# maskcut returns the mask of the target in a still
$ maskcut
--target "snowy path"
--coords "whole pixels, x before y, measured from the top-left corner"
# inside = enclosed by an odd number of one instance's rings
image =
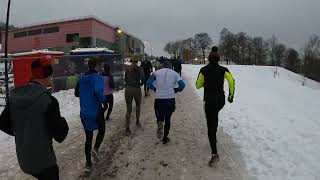
[[[116,180],[137,179],[143,179],[147,180],[154,179],[172,179],[191,180],[198,179],[202,180],[223,179],[250,179],[244,167],[239,149],[228,135],[224,133],[222,128],[219,128],[218,133],[219,142],[218,147],[221,156],[221,160],[215,168],[209,168],[207,164],[210,157],[210,149],[207,137],[207,131],[206,124],[202,108],[202,101],[196,94],[188,84],[183,93],[178,95],[177,102],[177,109],[172,118],[172,125],[170,134],[171,142],[167,145],[163,145],[155,138],[156,124],[153,106],[154,99],[153,95],[143,100],[143,107],[141,121],[144,129],[136,129],[132,120],[132,126],[133,133],[131,137],[124,136],[124,130],[125,104],[123,99],[115,104],[115,109],[112,115],[112,121],[106,122],[106,136],[101,148],[102,157],[103,161],[94,167],[99,167],[93,173],[90,179],[94,180],[101,179],[112,179]],[[65,142],[61,144],[55,144],[55,148],[60,169],[60,175],[62,180],[83,179],[82,174],[85,162],[84,155],[84,134],[79,120],[78,109],[76,112],[72,106],[67,106],[71,109],[65,109],[63,113],[67,114],[69,120],[70,130],[69,134]],[[17,163],[14,146],[10,146],[11,150],[6,154],[2,154],[1,163],[0,179],[14,180],[19,179],[31,180],[32,178],[21,171]],[[79,102],[75,101],[73,107]],[[132,119],[135,119],[133,112]],[[66,102],[62,102],[62,107]]]
[[[179,179],[190,180],[199,179],[208,180],[217,179],[221,180],[226,179],[250,179],[244,170],[238,148],[235,146],[230,137],[225,134],[222,129],[219,129],[219,140],[220,138],[219,149],[221,159],[216,168],[209,168],[207,164],[210,157],[210,149],[207,137],[207,130],[202,107],[202,101],[194,92],[188,84],[186,90],[177,97],[177,109],[172,118],[172,125],[170,134],[171,142],[167,145],[163,145],[155,138],[156,126],[156,122],[153,107],[154,98],[152,96],[147,98],[143,107],[141,120],[144,129],[137,129],[132,125],[134,132],[131,137],[120,140],[120,146],[114,156],[112,164],[100,170],[101,173],[95,175],[92,179],[103,179],[106,177],[116,180],[137,179],[153,180],[162,179],[175,180]],[[132,119],[135,119],[133,115]]]

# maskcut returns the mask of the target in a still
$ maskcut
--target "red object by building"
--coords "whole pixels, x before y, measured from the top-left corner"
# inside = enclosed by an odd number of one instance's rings
[[[56,51],[52,51],[43,50],[39,51],[35,51],[22,53],[14,54],[12,55],[13,59],[13,63],[14,83],[15,87],[19,87],[24,85],[30,81],[31,77],[31,66],[32,62],[38,58],[47,60],[53,62],[54,58],[63,56],[65,54],[62,52]]]

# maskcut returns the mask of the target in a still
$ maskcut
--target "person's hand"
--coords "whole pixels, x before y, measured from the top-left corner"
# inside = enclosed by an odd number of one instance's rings
[[[233,103],[233,96],[229,95],[228,99],[229,103]]]

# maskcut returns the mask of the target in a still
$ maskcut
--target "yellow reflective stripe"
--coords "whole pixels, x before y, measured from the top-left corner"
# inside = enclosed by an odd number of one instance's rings
[[[199,89],[203,87],[204,87],[204,77],[202,73],[200,72],[197,79],[196,84],[195,84],[197,89]]]
[[[232,97],[234,97],[235,85],[234,80],[231,74],[229,73],[231,72],[226,71],[224,75],[225,79],[227,79],[229,86],[229,92]]]

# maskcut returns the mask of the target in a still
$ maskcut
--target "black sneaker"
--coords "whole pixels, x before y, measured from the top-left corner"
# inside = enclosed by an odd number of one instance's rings
[[[131,134],[131,132],[129,128],[127,128],[126,131],[126,136],[130,136]]]
[[[136,122],[136,126],[139,128],[142,128],[141,124],[139,123],[141,122]]]
[[[171,141],[170,140],[168,137],[164,137],[162,141],[164,143],[162,144],[166,144]]]
[[[216,162],[220,161],[219,160],[219,155],[217,154],[213,154],[210,161],[209,162],[209,166],[212,167],[213,167],[213,166],[215,163]]]
[[[89,177],[92,172],[92,163],[88,163],[88,161],[85,166],[85,170],[84,175],[85,177]]]

